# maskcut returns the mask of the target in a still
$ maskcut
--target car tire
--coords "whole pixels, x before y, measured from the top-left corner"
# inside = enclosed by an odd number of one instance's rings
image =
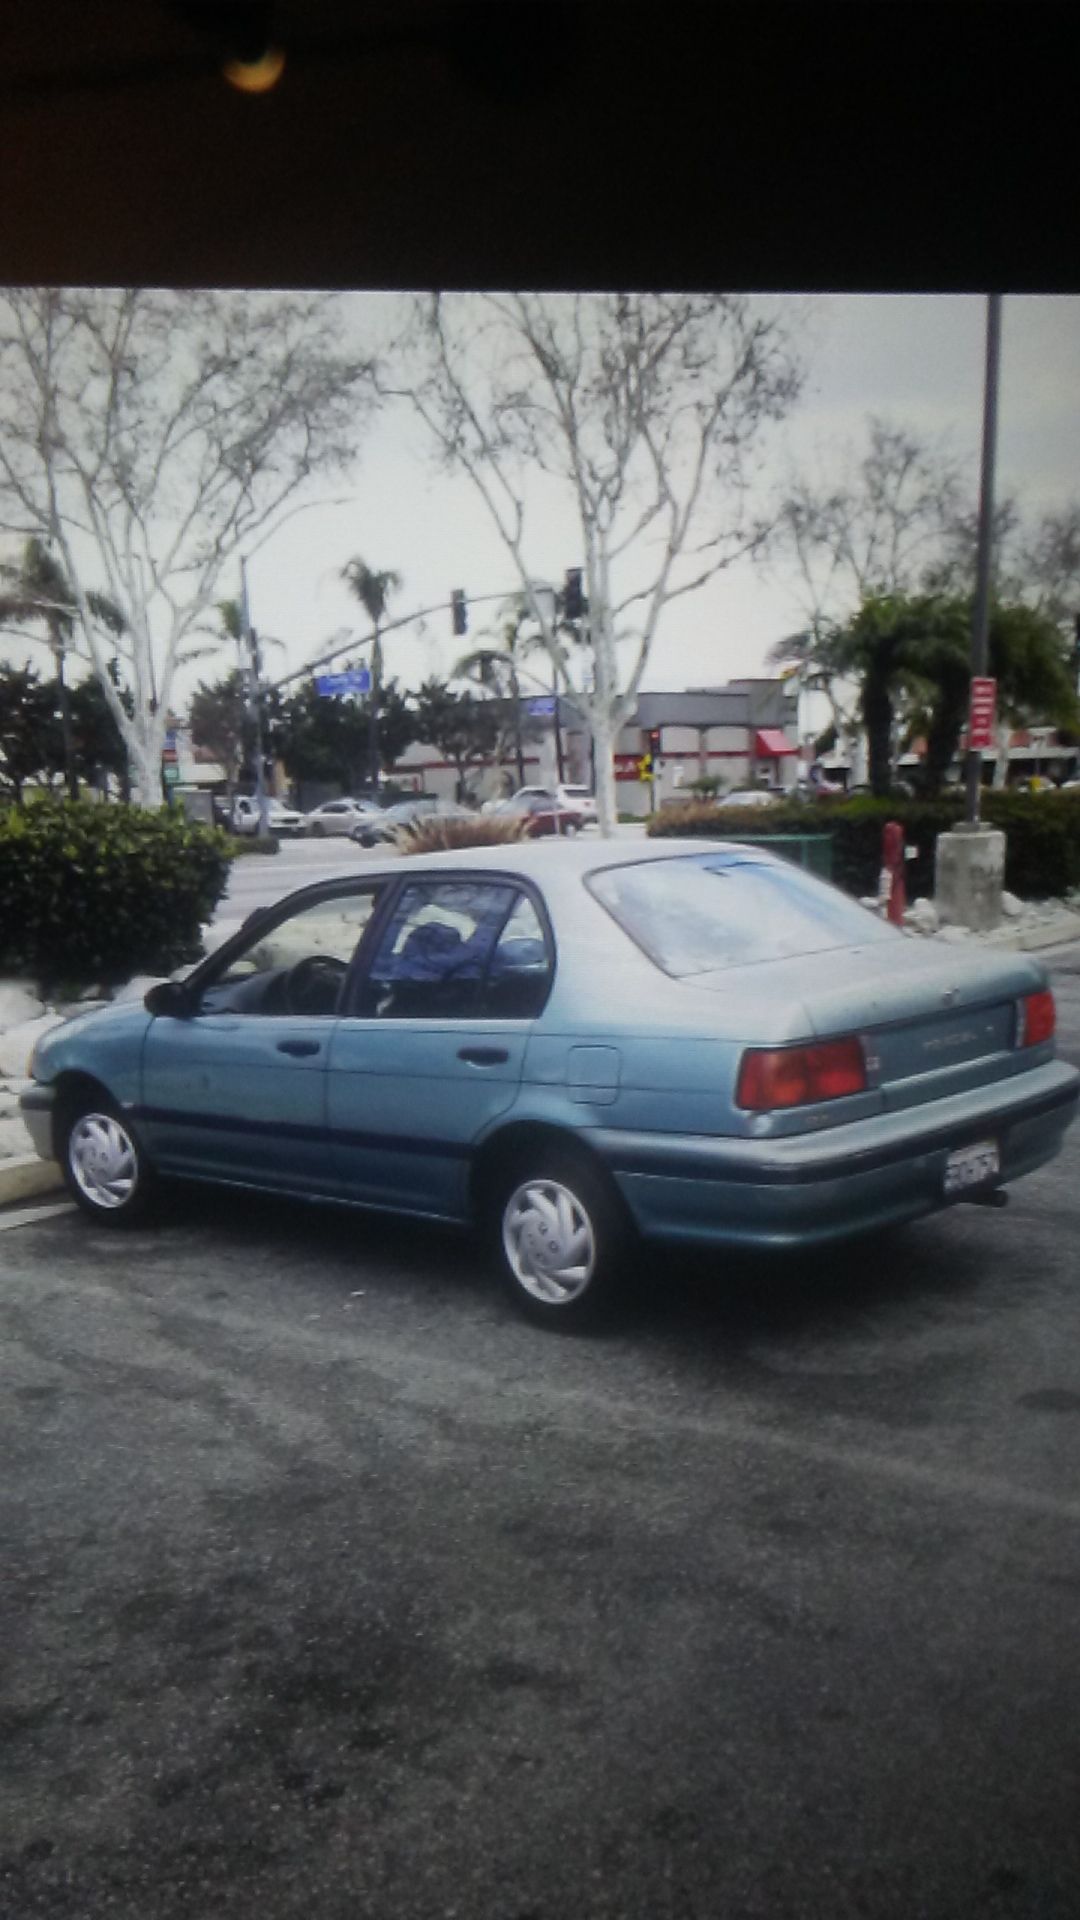
[[[597,1323],[609,1313],[629,1275],[634,1249],[634,1233],[618,1194],[603,1173],[569,1153],[539,1146],[534,1152],[518,1154],[491,1187],[486,1222],[499,1272],[517,1307],[531,1320],[555,1329],[571,1330]]]
[[[319,838],[323,837],[325,830],[321,823],[312,823],[307,829],[307,833],[312,837]]]
[[[576,822],[568,819],[562,826],[561,831],[564,837],[571,838],[577,834],[578,830],[578,826]]]
[[[62,1174],[73,1200],[85,1213],[104,1224],[116,1227],[144,1219],[151,1209],[156,1187],[155,1171],[129,1118],[107,1097],[87,1095],[69,1108],[62,1121],[58,1145]]]

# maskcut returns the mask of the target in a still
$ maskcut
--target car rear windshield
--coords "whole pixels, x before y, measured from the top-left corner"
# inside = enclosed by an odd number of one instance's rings
[[[596,898],[658,967],[677,978],[898,937],[895,930],[831,886],[785,862],[732,853],[682,857],[617,866],[591,874],[587,883]]]

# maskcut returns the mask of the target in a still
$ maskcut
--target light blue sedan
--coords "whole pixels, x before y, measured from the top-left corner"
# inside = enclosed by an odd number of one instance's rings
[[[973,954],[899,934],[839,892],[758,848],[670,840],[660,843],[523,844],[399,859],[302,890],[260,913],[185,980],[154,986],[144,1001],[74,1018],[39,1041],[22,1109],[41,1155],[58,1157],[75,1200],[96,1220],[122,1222],[145,1211],[158,1175],[264,1189],[483,1227],[512,1294],[531,1315],[554,1324],[584,1319],[616,1292],[637,1239],[717,1248],[804,1248],[931,1213],[962,1200],[1001,1203],[1003,1184],[1051,1159],[1076,1108],[1080,1075],[1054,1057],[1054,1004],[1041,966],[1026,956]]]

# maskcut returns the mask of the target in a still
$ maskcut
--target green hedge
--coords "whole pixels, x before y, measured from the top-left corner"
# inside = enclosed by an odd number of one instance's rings
[[[908,897],[933,895],[936,838],[964,816],[964,801],[958,793],[933,800],[854,798],[784,803],[768,808],[718,808],[703,802],[665,808],[648,826],[650,836],[734,837],[741,834],[830,833],[833,843],[833,880],[856,897],[876,893],[881,865],[882,827],[888,819],[902,823],[907,843],[917,848],[916,858],[907,864]],[[1006,832],[1006,886],[1021,898],[1038,899],[1060,896],[1080,885],[1080,791],[1025,794],[987,790],[983,797],[983,819]]]
[[[13,808],[0,812],[0,970],[28,973],[45,989],[56,983],[114,984],[139,973],[165,973],[200,956],[202,924],[209,920],[225,889],[230,861],[226,836],[218,830],[188,822],[178,810],[149,811],[121,805],[49,801],[24,811]]]

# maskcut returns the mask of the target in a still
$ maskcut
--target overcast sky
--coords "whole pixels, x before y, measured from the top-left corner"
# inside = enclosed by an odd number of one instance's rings
[[[248,564],[252,617],[257,627],[284,640],[286,651],[267,654],[267,669],[273,676],[310,658],[342,627],[363,630],[363,617],[338,579],[340,567],[354,553],[376,568],[395,568],[405,579],[393,613],[445,600],[456,585],[475,595],[514,589],[512,570],[468,482],[436,475],[425,458],[418,429],[400,415],[381,422],[367,437],[347,504],[306,511],[281,527]],[[982,296],[805,296],[792,303],[809,372],[799,407],[771,441],[766,477],[778,483],[790,464],[830,471],[847,441],[860,447],[870,412],[933,436],[947,434],[956,452],[971,456],[973,479],[980,434],[985,315]],[[1080,301],[1071,297],[1009,297],[1005,303],[999,419],[999,489],[1018,492],[1031,509],[1060,505],[1080,492]],[[761,671],[767,647],[801,622],[795,582],[745,562],[724,572],[699,593],[674,602],[664,617],[644,683],[651,688],[712,684]],[[423,640],[406,635],[387,641],[387,669],[410,686],[429,673],[447,673],[462,647],[439,616]],[[567,566],[580,564],[570,516],[546,507],[528,526],[529,561],[538,575],[560,579]],[[470,642],[486,617],[477,610],[470,621]],[[358,321],[366,304],[381,296],[355,295]]]

